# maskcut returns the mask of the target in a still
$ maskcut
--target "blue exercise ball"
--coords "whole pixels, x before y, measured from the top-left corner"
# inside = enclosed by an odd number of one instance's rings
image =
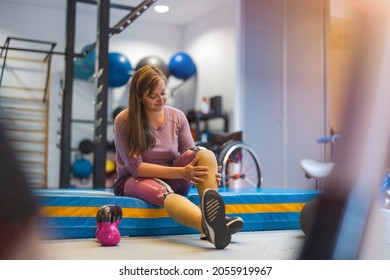
[[[93,69],[95,68],[96,50],[96,49],[94,46],[93,49],[90,50],[89,53],[82,58],[82,63],[87,67]],[[91,48],[92,45],[86,45],[86,46],[82,48],[81,53],[82,54],[90,48]]]
[[[94,73],[94,68],[91,68],[85,65],[82,60],[83,59],[76,59],[74,61],[74,78],[77,79],[86,80],[90,78],[91,78]]]
[[[74,78],[79,79],[86,80],[92,77],[94,73],[95,67],[95,57],[96,51],[94,47],[87,55],[83,57],[77,58],[74,61]],[[83,54],[86,50],[90,48],[91,45],[87,45],[81,50],[81,54]]]
[[[120,53],[116,52],[113,52],[109,53],[109,86],[112,87],[119,87],[125,85],[128,81],[131,76],[132,71],[132,67],[130,62],[125,56]]]
[[[170,73],[175,77],[179,79],[186,79],[192,76],[196,73],[196,68],[195,64],[192,59],[189,55],[183,52],[180,52],[173,55],[169,63],[169,65]]]
[[[73,163],[72,166],[72,173],[75,178],[83,179],[90,178],[88,177],[92,174],[93,168],[91,162],[86,159],[82,157],[77,157]]]
[[[143,67],[143,66],[150,65],[154,66],[160,69],[168,79],[170,75],[170,71],[168,65],[160,58],[156,56],[147,56],[139,61],[134,69],[137,70]]]

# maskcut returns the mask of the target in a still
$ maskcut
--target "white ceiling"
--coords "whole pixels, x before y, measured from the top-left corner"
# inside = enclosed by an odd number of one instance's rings
[[[156,0],[156,2],[153,6],[161,4],[169,5],[170,9],[168,13],[164,14],[160,14],[156,13],[151,9],[145,12],[138,20],[146,21],[156,23],[178,25],[180,26],[185,25],[196,20],[201,20],[203,15],[211,13],[226,3],[226,0]],[[66,11],[66,4],[67,0],[0,0],[0,2],[8,2],[52,8],[59,9]],[[141,4],[144,0],[111,0],[111,3],[135,7]],[[81,3],[77,3],[77,11],[83,10],[84,11],[91,10],[91,5]],[[116,13],[120,14],[121,17],[129,13],[129,11],[111,8],[111,13],[112,17]]]

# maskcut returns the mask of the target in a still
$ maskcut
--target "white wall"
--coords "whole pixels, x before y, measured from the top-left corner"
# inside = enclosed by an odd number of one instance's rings
[[[223,110],[229,113],[230,121],[230,128],[232,131],[241,130],[240,126],[235,120],[236,115],[240,115],[240,111],[235,108],[235,99],[237,94],[236,90],[238,79],[236,75],[236,71],[238,63],[237,53],[237,39],[239,35],[237,28],[236,15],[237,1],[233,0],[224,0],[225,4],[219,9],[214,11],[210,14],[206,14],[203,18],[185,27],[183,45],[186,51],[193,56],[198,67],[198,71],[197,75],[198,81],[197,99],[196,108],[200,109],[200,102],[202,97],[211,97],[217,95],[222,95]],[[210,123],[216,129],[221,130],[221,124],[216,121],[213,125],[211,120]]]
[[[324,24],[325,6],[323,0],[277,0],[273,1],[261,0],[247,0],[242,2],[244,7],[242,16],[245,28],[245,46],[242,56],[245,63],[245,83],[244,138],[247,143],[254,148],[261,160],[264,179],[264,187],[285,188],[313,188],[313,182],[306,179],[299,165],[299,161],[306,157],[319,160],[323,160],[323,147],[316,143],[316,139],[324,135],[325,114],[324,37]]]

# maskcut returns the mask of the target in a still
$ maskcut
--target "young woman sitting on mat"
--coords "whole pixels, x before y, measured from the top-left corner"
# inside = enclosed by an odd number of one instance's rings
[[[172,218],[183,225],[196,229],[219,249],[225,248],[231,242],[231,234],[237,232],[242,228],[243,222],[239,217],[231,218],[225,217],[225,206],[221,197],[218,193],[218,187],[221,181],[221,176],[218,172],[220,168],[212,151],[195,146],[188,121],[184,113],[178,109],[165,105],[167,100],[166,89],[167,79],[161,70],[151,65],[146,65],[136,71],[131,80],[128,107],[116,116],[114,123],[114,132],[116,152],[117,176],[114,185],[115,195],[122,196],[134,197],[158,206],[163,206]],[[192,186],[195,185],[201,199],[201,208],[194,204],[186,197]]]

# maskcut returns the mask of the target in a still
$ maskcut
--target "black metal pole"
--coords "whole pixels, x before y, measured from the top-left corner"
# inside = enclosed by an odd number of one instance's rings
[[[7,50],[9,44],[9,40],[8,38],[5,44],[5,45],[7,48],[5,50],[4,60],[1,71],[0,78],[0,86],[2,85],[2,81],[4,73],[5,66],[8,52],[8,48]],[[0,55],[1,57],[4,49],[2,49],[2,51]]]
[[[133,6],[121,5],[122,4],[109,3],[110,7],[113,8],[125,10],[130,10],[130,11],[134,9],[134,7]],[[98,1],[92,0],[78,0],[78,2],[88,4],[94,5],[98,5]]]
[[[95,71],[96,79],[96,91],[95,116],[94,139],[94,157],[93,188],[105,188],[105,175],[106,153],[107,121],[108,81],[108,65],[109,43],[109,24],[110,4],[110,0],[98,0],[98,14],[96,54],[96,73]]]
[[[73,85],[73,80],[74,76],[73,71],[73,62],[75,42],[75,26],[76,4],[76,0],[68,0],[67,5],[66,39],[65,62],[65,78],[63,94],[62,109],[61,137],[60,144],[61,149],[60,172],[60,188],[66,188],[70,186],[71,149],[71,125],[72,107]]]

